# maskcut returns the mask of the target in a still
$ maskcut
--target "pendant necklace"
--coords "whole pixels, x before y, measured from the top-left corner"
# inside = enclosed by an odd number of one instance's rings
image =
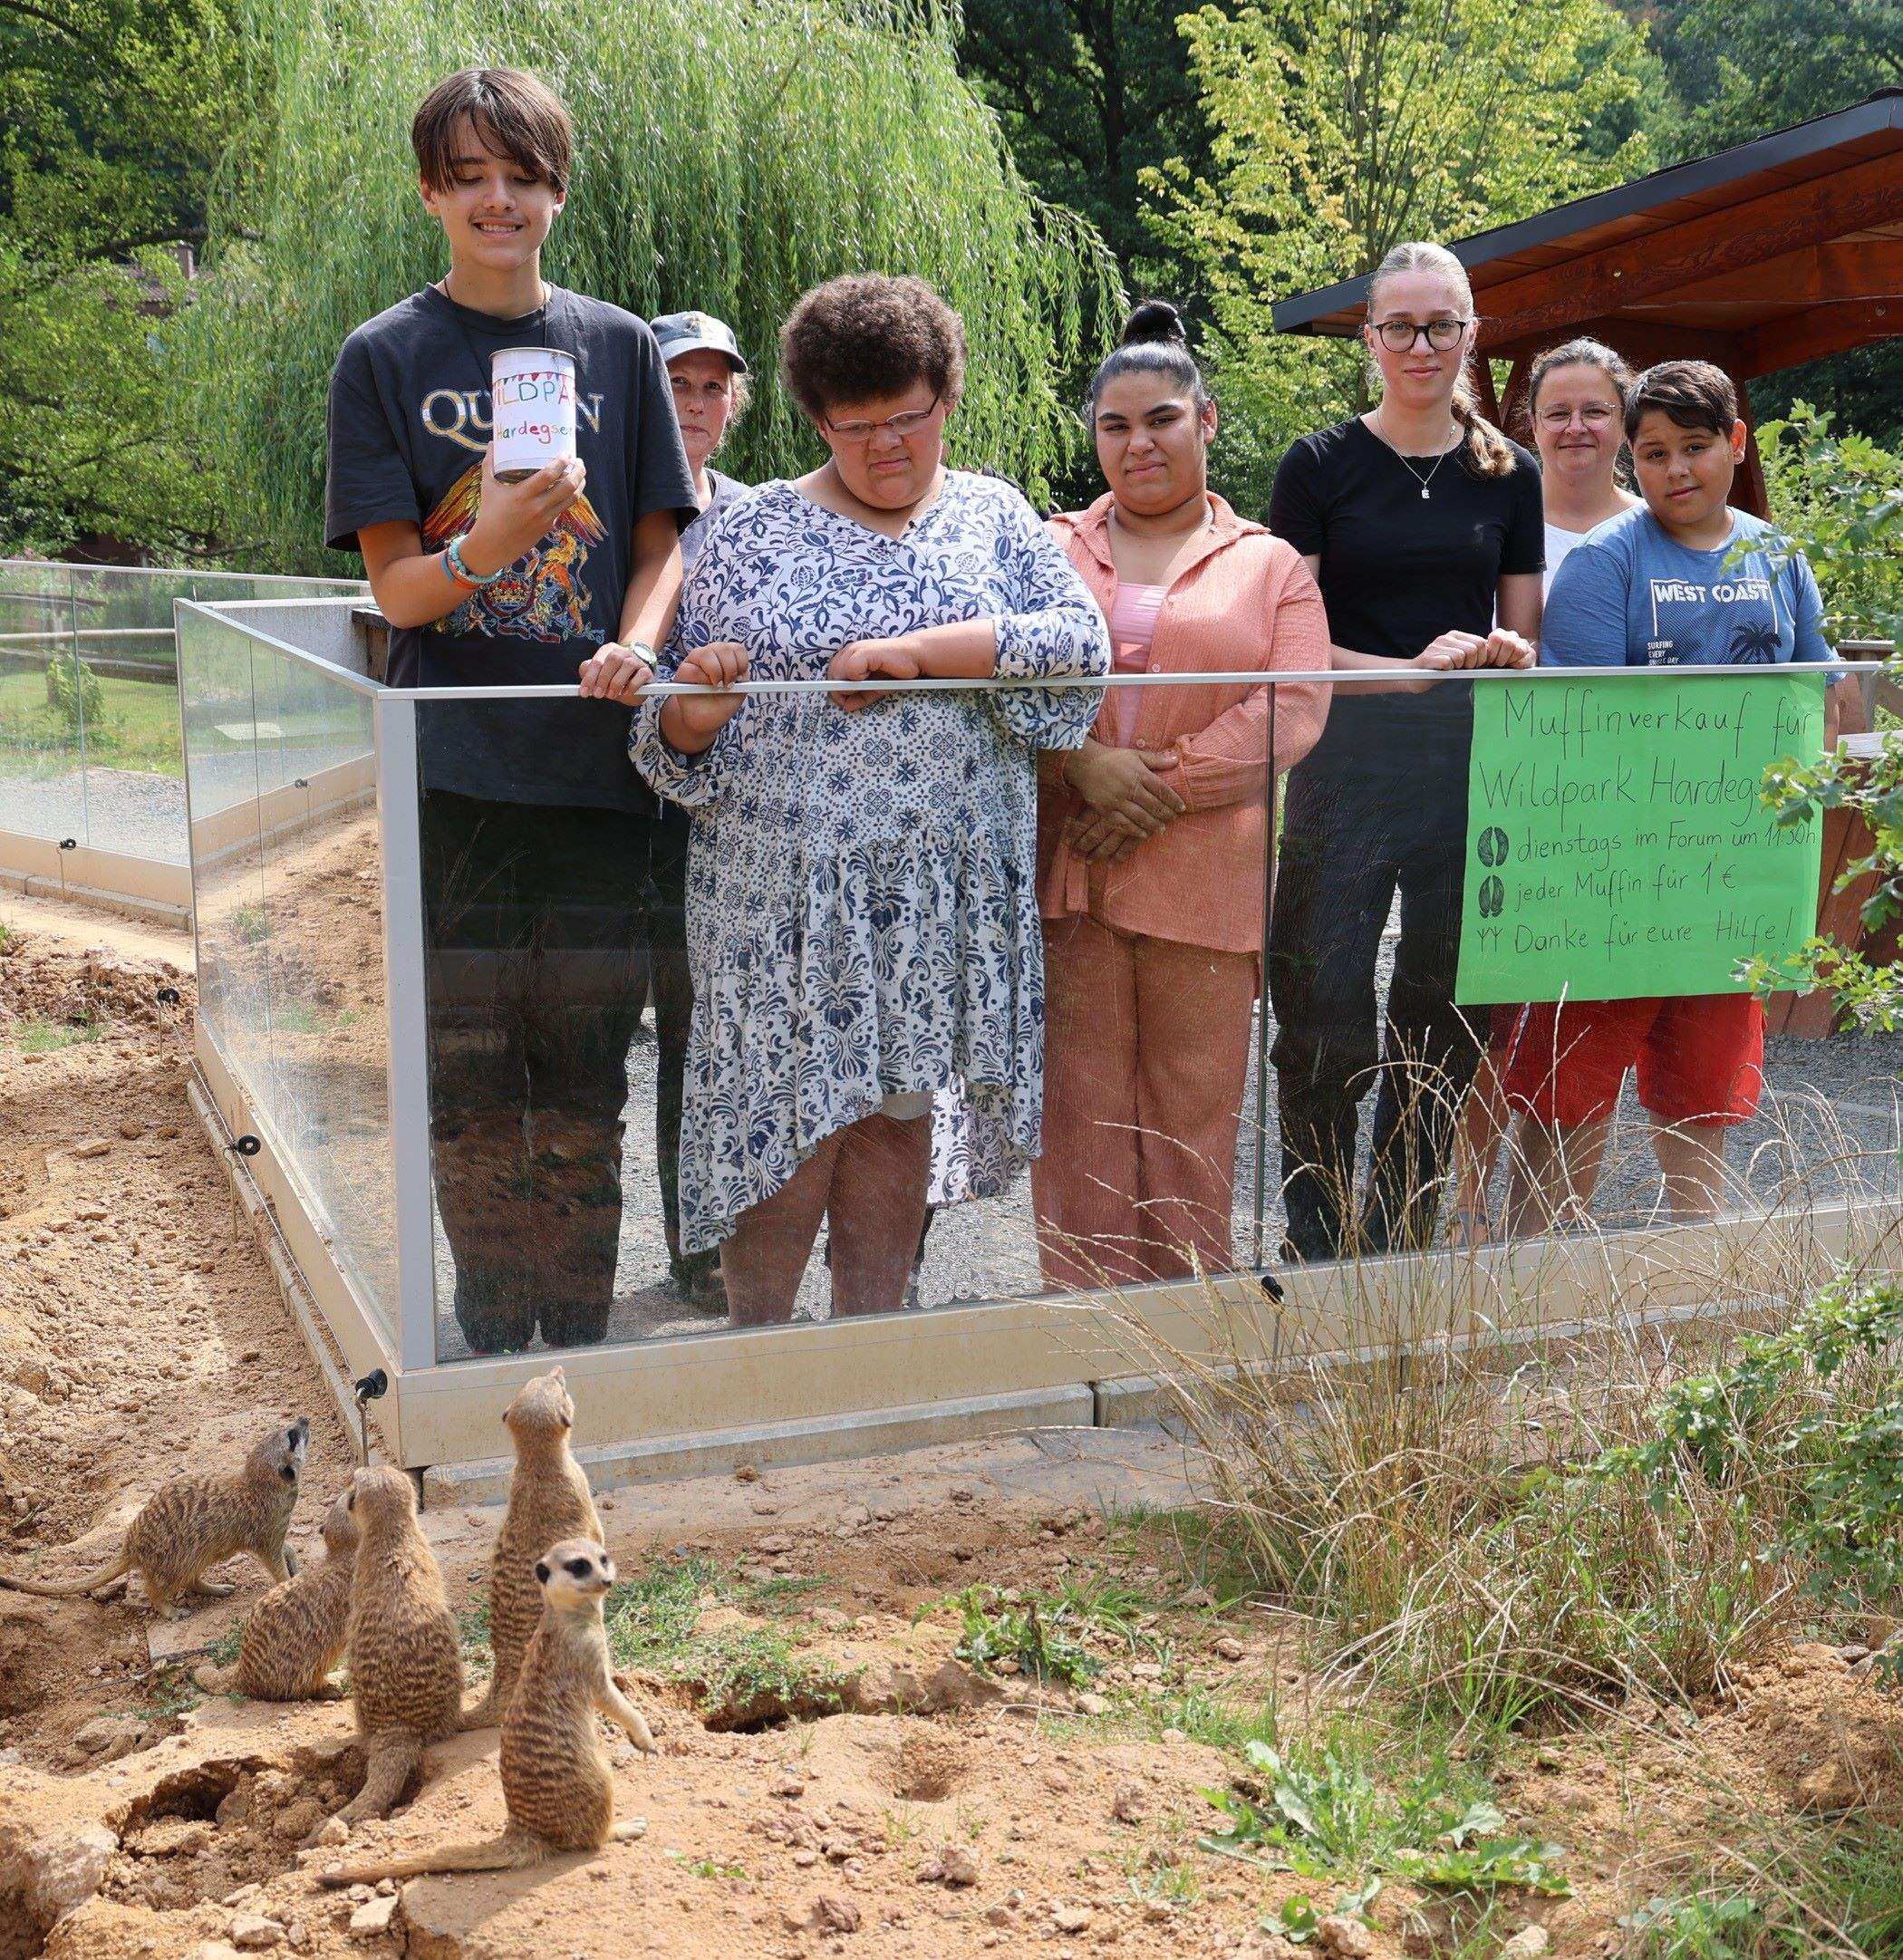
[[[1412,460],[1396,447],[1379,428],[1376,427],[1374,431],[1420,487],[1420,496],[1423,500],[1429,499],[1431,481],[1446,458],[1461,447],[1459,439],[1449,449],[1439,451],[1425,476],[1416,470]]]

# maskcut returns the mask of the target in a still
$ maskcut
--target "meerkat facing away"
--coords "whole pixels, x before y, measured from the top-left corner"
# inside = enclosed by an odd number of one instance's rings
[[[0,1586],[47,1598],[92,1595],[134,1570],[141,1575],[154,1610],[166,1618],[182,1617],[181,1597],[229,1597],[232,1586],[207,1584],[201,1575],[240,1552],[251,1552],[278,1584],[295,1576],[295,1565],[284,1542],[295,1507],[308,1445],[309,1418],[301,1416],[286,1427],[274,1429],[252,1445],[240,1469],[195,1472],[172,1479],[146,1501],[129,1526],[121,1551],[112,1563],[80,1579],[51,1583],[0,1573]]]
[[[597,1710],[617,1723],[643,1752],[656,1750],[646,1722],[616,1685],[611,1670],[602,1603],[615,1580],[614,1563],[599,1543],[573,1538],[549,1548],[533,1568],[545,1606],[502,1725],[499,1764],[508,1823],[501,1837],[489,1842],[445,1846],[408,1859],[325,1869],[319,1881],[329,1888],[440,1872],[514,1869],[566,1852],[593,1850],[638,1836],[645,1827],[640,1820],[614,1820],[613,1774],[593,1717]]]
[[[245,1626],[236,1666],[222,1670],[204,1664],[193,1675],[198,1685],[210,1693],[235,1693],[254,1700],[283,1702],[336,1698],[341,1692],[328,1678],[344,1651],[359,1531],[345,1492],[333,1501],[321,1529],[327,1555],[322,1565],[275,1588],[260,1600]]]
[[[358,1530],[346,1645],[357,1727],[368,1756],[365,1781],[358,1795],[338,1813],[346,1824],[387,1814],[420,1777],[426,1744],[455,1733],[459,1723],[463,1681],[456,1622],[449,1608],[440,1567],[418,1524],[416,1494],[409,1475],[396,1467],[359,1468],[346,1500]]]
[[[568,1447],[575,1410],[559,1366],[526,1384],[502,1415],[516,1450],[507,1511],[491,1558],[489,1624],[494,1666],[486,1694],[461,1720],[465,1730],[484,1727],[503,1721],[523,1658],[543,1612],[543,1593],[533,1574],[536,1560],[548,1546],[574,1537],[605,1542],[586,1476]]]

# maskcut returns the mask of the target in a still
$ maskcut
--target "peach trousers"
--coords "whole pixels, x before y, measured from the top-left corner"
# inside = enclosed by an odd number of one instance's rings
[[[1046,920],[1047,1052],[1042,1154],[1031,1169],[1042,1275],[1048,1287],[1092,1287],[1182,1278],[1191,1273],[1193,1254],[1205,1272],[1230,1270],[1234,1154],[1259,976],[1259,957],[1119,932],[1084,915]]]

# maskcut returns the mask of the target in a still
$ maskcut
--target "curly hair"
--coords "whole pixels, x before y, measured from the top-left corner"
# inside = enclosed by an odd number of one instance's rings
[[[967,353],[961,319],[927,283],[918,277],[868,275],[840,275],[803,294],[780,330],[780,372],[788,391],[810,418],[820,422],[837,406],[894,397],[923,381],[942,399],[955,401],[961,391]]]

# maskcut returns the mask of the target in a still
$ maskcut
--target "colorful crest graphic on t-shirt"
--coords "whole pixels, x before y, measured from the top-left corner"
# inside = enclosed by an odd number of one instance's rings
[[[577,497],[557,520],[554,530],[493,583],[474,592],[452,613],[435,623],[433,630],[453,635],[519,637],[552,643],[588,637],[591,594],[583,576],[591,549],[604,541],[605,530],[585,495]],[[430,514],[421,531],[425,548],[439,551],[473,526],[478,507],[482,468],[478,461],[463,473]]]

